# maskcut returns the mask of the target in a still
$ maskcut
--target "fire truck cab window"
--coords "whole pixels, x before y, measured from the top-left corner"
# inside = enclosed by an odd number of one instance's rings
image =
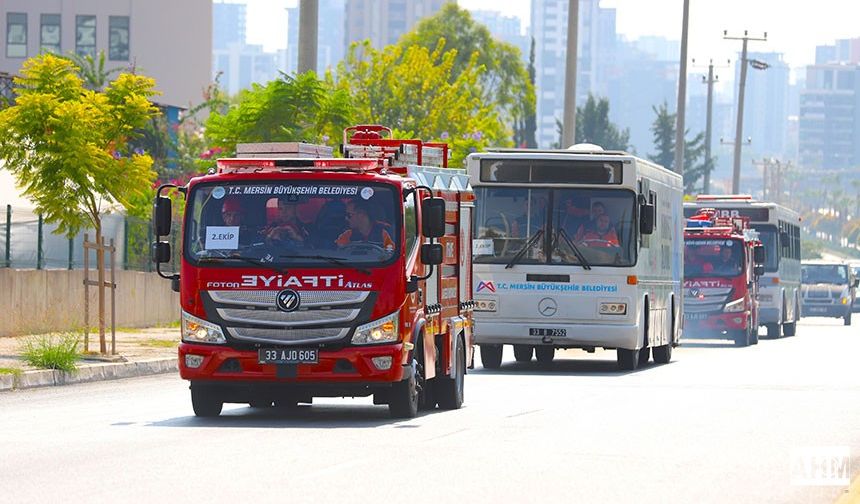
[[[398,255],[398,238],[402,224],[390,221],[390,215],[400,215],[395,206],[397,200],[393,188],[380,184],[319,184],[312,181],[301,182],[259,181],[254,183],[211,185],[203,185],[193,188],[186,226],[188,260],[195,261],[211,258],[219,258],[218,262],[252,260],[285,267],[297,265],[331,266],[340,261],[370,265],[388,262]]]
[[[739,275],[743,271],[744,259],[743,243],[739,240],[725,239],[687,239],[685,243],[685,277],[693,278],[698,276],[719,277],[733,277]]]

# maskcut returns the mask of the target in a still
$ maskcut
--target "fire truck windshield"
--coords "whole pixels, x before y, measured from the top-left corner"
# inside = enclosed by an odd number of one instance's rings
[[[744,257],[742,240],[734,239],[724,239],[704,238],[700,239],[685,239],[685,278],[702,277],[733,277],[742,273]]]
[[[185,257],[195,263],[204,259],[219,258],[219,264],[233,260],[239,265],[251,262],[279,267],[301,266],[328,267],[342,263],[359,266],[371,266],[386,263],[397,256],[400,228],[395,191],[391,187],[379,184],[360,184],[307,181],[257,181],[252,182],[205,184],[196,185],[191,193],[186,214]]]

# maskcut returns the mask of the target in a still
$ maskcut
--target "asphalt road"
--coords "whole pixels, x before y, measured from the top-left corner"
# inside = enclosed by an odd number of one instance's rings
[[[792,450],[812,446],[850,446],[853,477],[860,471],[860,327],[843,327],[840,320],[804,319],[796,337],[762,341],[758,346],[740,349],[721,342],[689,342],[677,350],[672,363],[627,373],[616,372],[613,352],[559,354],[551,369],[515,363],[509,354],[501,371],[474,370],[467,378],[464,409],[426,414],[409,421],[390,421],[385,406],[373,406],[368,399],[326,399],[288,414],[229,404],[219,419],[198,419],[193,416],[186,384],[172,375],[0,394],[0,502],[471,502],[834,502],[842,488],[791,485]]]

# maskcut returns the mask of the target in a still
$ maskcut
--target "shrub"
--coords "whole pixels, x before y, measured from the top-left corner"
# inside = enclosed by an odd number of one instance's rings
[[[24,361],[31,366],[47,369],[55,369],[70,372],[75,370],[78,357],[79,335],[75,333],[60,333],[34,336],[24,340],[22,354]]]

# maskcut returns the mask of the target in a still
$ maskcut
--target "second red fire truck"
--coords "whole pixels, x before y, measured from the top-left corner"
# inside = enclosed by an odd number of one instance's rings
[[[358,125],[344,132],[343,158],[332,158],[330,148],[299,143],[239,145],[237,158],[218,160],[217,168],[176,189],[186,197],[179,274],[168,276],[180,294],[182,341],[179,348],[180,375],[190,382],[192,405],[197,416],[218,416],[224,403],[246,403],[253,407],[292,406],[319,396],[373,396],[374,404],[387,404],[394,417],[412,417],[422,408],[459,408],[464,399],[464,375],[473,362],[471,252],[473,194],[464,171],[447,168],[447,146],[414,140],[394,140],[388,127]],[[169,235],[171,209],[165,186],[159,189],[154,210],[156,236]],[[154,256],[159,266],[171,258],[168,242],[154,243]]]
[[[765,252],[756,232],[750,228],[748,219],[741,217],[731,218],[717,217],[714,209],[704,208],[688,219],[684,234],[685,246],[684,300],[685,312],[685,333],[686,337],[723,338],[733,340],[738,347],[758,343],[759,307],[757,298],[759,278],[764,272]]]

